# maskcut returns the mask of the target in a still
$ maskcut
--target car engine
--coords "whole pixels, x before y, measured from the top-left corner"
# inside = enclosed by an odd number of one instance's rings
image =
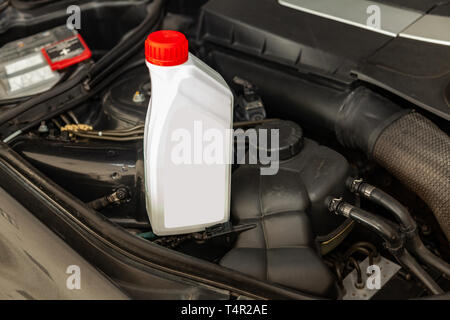
[[[450,290],[450,107],[450,47],[397,38],[387,40],[385,35],[353,27],[293,9],[271,0],[149,1],[72,1],[81,11],[81,28],[66,28],[68,14],[66,1],[35,1],[16,0],[0,7],[0,113],[0,133],[2,142],[55,184],[120,228],[152,245],[156,245],[313,297],[332,299],[412,299],[441,294]],[[147,210],[143,144],[147,111],[152,95],[152,85],[144,59],[144,39],[154,30],[178,30],[187,36],[190,51],[224,78],[234,97],[233,128],[245,134],[251,129],[279,132],[279,144],[262,149],[246,139],[234,138],[234,159],[240,149],[248,161],[252,149],[279,155],[277,174],[261,176],[260,169],[268,166],[259,159],[232,164],[230,222],[210,226],[199,232],[167,235],[154,234]],[[431,83],[424,84],[415,79],[420,57],[424,60],[424,53],[435,58],[420,65]],[[414,44],[423,54],[402,59]]]

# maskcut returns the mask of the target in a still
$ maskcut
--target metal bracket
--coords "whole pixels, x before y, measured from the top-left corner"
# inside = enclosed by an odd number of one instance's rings
[[[345,293],[342,300],[368,300],[372,298],[378,291],[382,289],[385,284],[401,269],[401,266],[381,256],[379,261],[374,264],[380,268],[380,289],[371,289],[367,287],[367,280],[370,275],[365,274],[369,265],[369,259],[368,257],[360,263],[360,267],[362,272],[362,279],[364,284],[364,288],[358,289],[355,285],[357,281],[357,275],[356,270],[354,270],[344,278],[343,283],[345,289]]]

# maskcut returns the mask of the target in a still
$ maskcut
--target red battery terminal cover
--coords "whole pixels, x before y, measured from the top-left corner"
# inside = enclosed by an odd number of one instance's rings
[[[93,55],[85,42],[82,38],[80,34],[76,34],[76,35],[49,45],[41,49],[43,55],[47,61],[49,65],[52,70],[60,70],[68,67],[90,58]]]

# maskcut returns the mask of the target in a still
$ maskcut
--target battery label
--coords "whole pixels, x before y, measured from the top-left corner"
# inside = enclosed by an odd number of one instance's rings
[[[52,70],[58,70],[66,68],[74,64],[78,63],[91,57],[91,52],[79,33],[74,36],[42,48],[42,52]]]
[[[42,82],[56,77],[55,73],[47,65],[42,67],[34,70],[8,79],[10,90],[12,92],[25,89],[32,86]]]
[[[5,70],[7,75],[10,75],[21,71],[35,66],[44,63],[44,61],[41,54],[37,53],[38,54],[31,55],[14,62],[7,65],[5,65]]]

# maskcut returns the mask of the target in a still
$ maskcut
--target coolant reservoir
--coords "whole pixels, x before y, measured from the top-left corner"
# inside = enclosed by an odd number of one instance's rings
[[[220,75],[193,55],[188,52],[188,42],[183,34],[175,31],[164,30],[151,33],[145,43],[146,63],[150,72],[152,88],[151,99],[146,117],[144,144],[145,178],[147,211],[154,233],[158,235],[180,234],[201,231],[207,227],[229,220],[230,181],[232,154],[232,128],[233,96],[228,86]]]

